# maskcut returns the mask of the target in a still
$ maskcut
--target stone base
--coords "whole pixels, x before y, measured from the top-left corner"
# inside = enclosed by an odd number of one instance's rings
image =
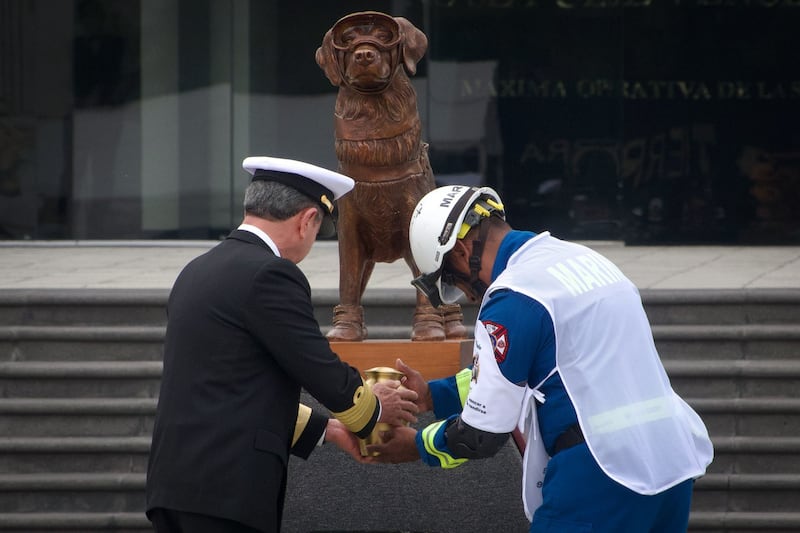
[[[370,368],[382,366],[394,368],[396,359],[400,358],[409,366],[419,371],[426,380],[436,379],[451,376],[472,363],[473,339],[434,342],[415,342],[408,340],[369,340],[362,342],[331,342],[331,347],[342,359],[362,372]]]

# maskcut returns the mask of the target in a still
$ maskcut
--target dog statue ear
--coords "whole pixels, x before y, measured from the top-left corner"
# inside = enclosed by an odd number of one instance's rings
[[[315,55],[316,63],[320,66],[332,85],[338,86],[342,83],[342,79],[339,73],[335,55],[335,51],[332,44],[332,31],[328,30],[324,36],[322,44],[317,50]]]
[[[401,40],[401,53],[403,62],[407,72],[413,76],[416,72],[416,66],[419,61],[424,55],[427,49],[428,41],[425,34],[404,17],[394,17],[400,27],[403,37]]]

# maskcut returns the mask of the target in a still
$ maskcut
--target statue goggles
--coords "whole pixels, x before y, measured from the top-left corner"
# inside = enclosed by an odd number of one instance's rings
[[[353,14],[342,18],[332,27],[332,46],[339,51],[352,52],[358,46],[362,44],[370,44],[383,51],[390,51],[398,45],[402,37],[399,24],[391,17],[382,13],[369,11]]]

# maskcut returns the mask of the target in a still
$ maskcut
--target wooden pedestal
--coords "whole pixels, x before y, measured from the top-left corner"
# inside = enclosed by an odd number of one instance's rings
[[[419,371],[426,380],[437,379],[453,375],[472,362],[472,353],[473,339],[456,341],[426,342],[413,342],[409,340],[369,340],[362,342],[331,342],[331,347],[342,359],[363,372],[368,369],[381,366],[395,368],[395,362],[398,357],[411,367]]]

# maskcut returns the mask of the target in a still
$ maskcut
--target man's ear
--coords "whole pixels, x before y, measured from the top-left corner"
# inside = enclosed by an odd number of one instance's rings
[[[461,270],[466,266],[466,270],[469,270],[469,257],[471,253],[471,245],[468,246],[465,241],[457,239],[453,248],[449,253],[450,259],[449,259],[453,266]]]
[[[301,210],[299,214],[298,227],[302,238],[305,237],[306,232],[312,231],[316,231],[320,223],[317,219],[319,215],[319,210],[315,207],[311,207]]]

